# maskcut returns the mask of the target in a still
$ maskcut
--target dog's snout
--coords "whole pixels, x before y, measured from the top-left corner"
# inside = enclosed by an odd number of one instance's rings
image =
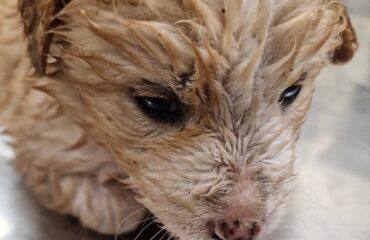
[[[240,220],[231,221],[219,220],[221,221],[214,222],[212,221],[208,223],[209,232],[213,240],[255,240],[259,234],[261,228],[258,223],[254,222],[247,224],[241,224]]]

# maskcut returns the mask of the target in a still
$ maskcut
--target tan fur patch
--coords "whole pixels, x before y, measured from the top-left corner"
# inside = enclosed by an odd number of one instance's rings
[[[16,140],[17,157],[14,163],[36,195],[51,209],[76,216],[87,226],[103,233],[128,232],[143,218],[142,204],[152,212],[173,235],[183,240],[210,239],[207,229],[207,222],[227,218],[240,221],[240,227],[248,227],[253,222],[266,225],[267,233],[276,226],[294,186],[294,166],[296,141],[310,105],[314,79],[327,64],[349,61],[357,48],[355,35],[344,7],[340,2],[328,0],[259,0],[142,0],[128,1],[108,0],[104,1],[84,0],[60,1],[44,0],[40,1],[19,1],[27,39],[22,38],[21,20],[14,3],[0,2],[0,19],[5,21],[0,26],[0,64],[4,69],[1,73],[0,122]],[[137,101],[139,97],[168,98],[180,105],[177,115],[164,122],[146,113]],[[288,87],[301,85],[300,95],[288,106],[282,106],[281,95]],[[128,215],[129,220],[119,224]],[[26,58],[27,44],[29,54]]]

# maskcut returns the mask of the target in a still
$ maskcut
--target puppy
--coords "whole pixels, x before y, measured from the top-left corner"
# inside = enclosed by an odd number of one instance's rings
[[[259,239],[276,227],[294,188],[296,141],[310,105],[313,88],[313,80],[326,65],[347,63],[357,50],[356,37],[345,9],[340,1],[324,0],[92,0],[20,0],[18,6],[10,0],[0,2],[0,61],[1,71],[0,122],[15,139],[16,158],[14,164],[34,193],[49,208],[58,212],[75,216],[87,227],[105,234],[123,233],[133,230],[142,220],[147,208],[173,236],[181,240],[208,239]]]

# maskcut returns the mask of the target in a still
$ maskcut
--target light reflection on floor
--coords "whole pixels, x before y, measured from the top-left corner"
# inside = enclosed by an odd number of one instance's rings
[[[2,239],[9,235],[12,232],[13,228],[6,219],[0,216],[0,239]]]

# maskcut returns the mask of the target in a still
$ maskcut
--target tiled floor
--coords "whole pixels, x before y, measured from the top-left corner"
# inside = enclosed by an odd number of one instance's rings
[[[353,22],[358,32],[361,48],[354,61],[349,65],[342,68],[333,67],[325,71],[317,82],[317,89],[313,109],[304,129],[301,142],[300,173],[300,186],[289,214],[278,231],[270,236],[269,240],[370,240],[370,234],[370,13],[370,2],[366,0],[350,0],[349,6],[353,14]],[[81,228],[74,220],[48,212],[41,207],[31,196],[7,162],[11,154],[3,145],[5,141],[0,139],[0,240],[112,240],[112,237],[97,236]],[[149,239],[150,231],[145,231],[147,235],[143,235],[142,239]],[[124,239],[134,239],[133,235]]]

